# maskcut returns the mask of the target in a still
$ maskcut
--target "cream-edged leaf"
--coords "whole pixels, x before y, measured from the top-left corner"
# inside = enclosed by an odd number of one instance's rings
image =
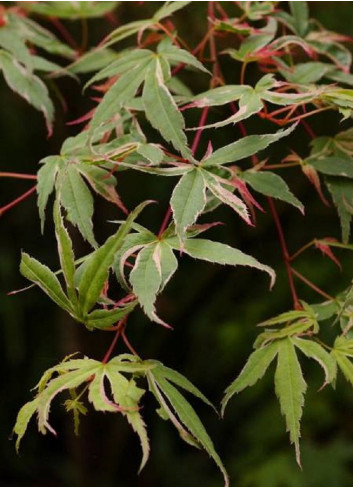
[[[170,238],[169,242],[171,246],[177,249],[181,249],[186,253],[195,259],[199,259],[222,265],[241,266],[247,266],[255,268],[265,272],[270,276],[272,288],[275,280],[275,273],[272,268],[262,264],[252,257],[235,248],[233,248],[225,244],[204,239],[200,239],[194,238],[185,240],[182,247],[182,249],[176,238]]]
[[[335,361],[333,357],[319,344],[314,341],[308,340],[302,338],[296,337],[292,337],[292,341],[295,346],[302,351],[303,354],[310,358],[314,359],[321,366],[324,371],[325,376],[325,380],[324,385],[334,382],[337,374],[337,366]]]
[[[297,124],[295,124],[284,130],[276,131],[278,132],[271,134],[255,135],[247,136],[237,141],[217,150],[201,164],[204,166],[215,166],[235,162],[250,156],[266,148],[271,144],[288,135],[294,130]]]
[[[49,268],[27,254],[23,252],[21,256],[20,272],[26,278],[38,286],[58,305],[63,309],[71,313],[73,312],[73,307],[71,303],[64,293],[62,289],[61,285],[56,276]]]
[[[206,205],[206,188],[204,179],[200,170],[195,168],[184,174],[174,189],[171,199],[170,204],[173,211],[173,215],[175,223],[176,231],[181,241],[184,240],[186,231],[188,227],[194,224]]]
[[[184,131],[185,127],[185,121],[165,83],[160,60],[157,57],[150,65],[147,71],[143,92],[143,102],[147,118],[154,128],[158,130],[166,141],[172,144],[185,158],[193,160],[190,150],[188,147],[187,139]]]

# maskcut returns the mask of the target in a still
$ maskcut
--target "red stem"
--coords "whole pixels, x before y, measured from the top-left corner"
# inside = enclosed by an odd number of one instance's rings
[[[103,358],[102,363],[105,364],[108,362],[114,349],[116,345],[120,335],[126,323],[128,316],[126,316],[118,322],[117,327],[116,333],[108,349]]]
[[[209,110],[209,107],[204,107],[202,111],[199,123],[199,128],[196,133],[192,144],[191,150],[193,155],[194,155],[197,150],[200,140],[203,130],[203,126],[205,125],[207,118]]]
[[[35,175],[28,174],[24,174],[8,172],[0,172],[0,178],[2,177],[13,178],[22,179],[33,180],[37,180],[37,176]]]
[[[268,199],[269,207],[275,223],[281,247],[289,284],[293,300],[294,308],[297,309],[301,309],[301,307],[296,290],[295,284],[294,282],[293,271],[290,265],[290,257],[284,235],[281,223],[276,209],[273,200],[269,197]]]
[[[172,210],[170,206],[168,206],[168,208],[163,220],[163,221],[158,234],[158,238],[161,238],[162,235],[166,229],[168,225],[172,212]]]
[[[303,126],[307,133],[311,138],[311,139],[315,139],[316,138],[316,134],[315,133],[309,124],[303,119],[301,119],[300,122]]]
[[[36,186],[34,186],[23,194],[8,204],[0,208],[0,216],[1,216],[6,212],[24,200],[36,191]]]
[[[79,51],[79,47],[75,40],[71,35],[69,31],[66,28],[61,22],[60,20],[54,17],[50,17],[50,20],[55,27],[56,27],[63,37],[66,42],[75,50]]]
[[[126,336],[125,332],[125,328],[123,328],[122,333],[122,338],[125,344],[131,353],[136,356],[139,357],[139,356],[135,349],[134,349]]]
[[[311,288],[316,292],[325,298],[329,300],[335,300],[335,298],[331,296],[317,286],[308,279],[302,275],[297,271],[295,269],[291,268],[292,271],[294,275],[296,275],[300,280]]]

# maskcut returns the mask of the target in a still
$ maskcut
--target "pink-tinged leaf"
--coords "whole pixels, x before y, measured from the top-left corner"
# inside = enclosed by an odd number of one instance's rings
[[[311,58],[315,55],[315,51],[306,41],[301,38],[297,36],[291,35],[285,35],[287,36],[283,36],[276,40],[272,42],[270,46],[273,48],[278,49],[282,49],[288,46],[292,45],[296,45],[302,48],[309,57]]]
[[[193,130],[213,128],[217,128],[225,126],[229,124],[235,124],[259,112],[263,107],[263,105],[260,96],[253,90],[242,95],[239,101],[239,107],[238,111],[226,119],[222,121],[211,124],[205,125],[198,127],[188,128],[188,130]]]
[[[232,183],[239,192],[244,200],[248,205],[249,206],[250,204],[254,206],[259,210],[262,212],[265,212],[263,208],[262,207],[253,196],[249,190],[245,182],[239,178],[238,177],[234,177],[231,183]]]
[[[217,199],[229,206],[236,212],[237,212],[244,221],[249,225],[253,225],[251,221],[247,207],[244,202],[230,191],[225,188],[222,184],[223,180],[206,170],[201,170],[204,178],[205,183],[207,187]],[[225,180],[225,184],[230,185],[230,182],[226,181]]]
[[[78,118],[68,122],[66,122],[66,125],[69,126],[81,124],[81,123],[89,121],[93,116],[94,112],[95,109],[93,109],[91,110],[82,116]]]
[[[308,179],[314,186],[323,204],[329,207],[330,205],[326,198],[325,197],[322,191],[320,179],[318,174],[316,170],[312,165],[308,164],[304,164],[303,166],[302,164],[302,170],[305,175]]]
[[[214,222],[205,224],[196,224],[188,228],[188,232],[187,233],[188,237],[196,236],[216,226],[223,225],[225,224],[223,222],[217,221],[218,222]]]
[[[89,382],[89,389],[88,398],[94,407],[94,409],[98,411],[116,412],[124,410],[111,400],[108,397],[106,392],[104,383],[106,374],[104,367],[95,374],[93,379]]]
[[[144,244],[139,244],[130,248],[125,252],[122,255],[119,262],[119,270],[120,278],[123,282],[124,283],[126,288],[128,289],[129,288],[126,281],[124,271],[124,267],[129,264],[127,262],[128,258],[138,251],[139,251],[146,245]]]
[[[207,149],[202,159],[205,160],[206,160],[210,157],[213,152],[213,148],[212,143],[211,141],[208,141]]]
[[[324,240],[319,240],[315,239],[314,242],[315,247],[320,250],[323,254],[324,255],[328,257],[337,265],[340,270],[342,270],[342,266],[340,262],[331,249],[329,244],[327,243],[331,241],[334,242],[338,241],[333,238],[324,238]]]
[[[117,183],[116,178],[108,171],[96,166],[89,164],[84,163],[80,163],[76,165],[79,171],[85,178],[93,189],[104,198],[109,201],[115,204],[127,215],[128,211],[116,191],[115,187]]]

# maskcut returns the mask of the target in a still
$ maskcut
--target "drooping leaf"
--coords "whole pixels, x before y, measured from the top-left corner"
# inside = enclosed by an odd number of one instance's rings
[[[48,93],[47,87],[45,85],[34,73],[30,72],[22,65],[9,53],[3,50],[0,50],[0,69],[3,73],[5,79],[10,88],[17,93],[38,110],[42,112],[45,118],[49,134],[51,134],[54,115],[54,107]]]
[[[181,241],[183,241],[187,227],[188,227],[195,223],[198,217],[206,205],[206,192],[204,179],[200,171],[196,168],[184,174],[174,189],[170,203],[173,213],[177,233]]]
[[[254,90],[250,90],[242,95],[239,100],[239,109],[231,116],[222,121],[209,124],[203,126],[204,129],[209,128],[218,128],[223,127],[229,124],[236,124],[244,120],[261,111],[263,107],[260,94],[256,93]],[[226,86],[221,88],[226,89]],[[194,129],[199,129],[197,128],[191,128]]]
[[[72,411],[74,415],[75,426],[77,426],[79,414],[86,414],[87,410],[79,400],[82,395],[88,387],[88,399],[96,410],[102,411],[121,412],[126,415],[128,419],[141,438],[144,453],[143,464],[146,460],[148,453],[148,441],[143,422],[139,412],[138,403],[144,391],[137,387],[133,379],[129,380],[122,375],[120,371],[130,374],[143,374],[152,367],[140,361],[137,357],[127,354],[112,358],[107,364],[87,358],[73,359],[69,356],[61,363],[49,369],[45,372],[36,388],[38,392],[34,400],[24,406],[19,413],[14,430],[17,437],[17,447],[24,434],[31,418],[37,411],[38,419],[38,428],[44,435],[48,430],[55,434],[54,430],[49,423],[49,412],[53,399],[64,390],[69,391],[71,399],[65,402],[66,411]],[[105,385],[105,378],[110,382],[114,401],[109,398]],[[84,384],[83,388],[78,395],[76,389]]]
[[[106,392],[104,383],[107,372],[106,371],[106,365],[102,365],[95,371],[94,376],[89,383],[88,392],[88,399],[93,406],[95,410],[99,411],[116,412],[120,410],[120,407],[111,401],[108,397]]]
[[[214,461],[222,472],[226,485],[228,485],[228,475],[219,456],[215,450],[214,446],[198,416],[191,405],[188,402],[172,384],[164,378],[159,378],[156,382],[170,403],[173,409],[183,425],[200,444]]]
[[[75,272],[75,258],[71,239],[67,230],[64,225],[63,219],[61,213],[60,204],[58,200],[54,203],[54,220],[56,236],[61,267],[66,283],[68,297],[72,303],[76,303],[77,299],[75,288],[75,282],[74,278]]]
[[[161,240],[159,247],[159,253],[161,273],[161,286],[160,291],[165,287],[177,269],[178,265],[178,262],[172,249],[167,243]]]
[[[159,244],[155,245],[151,244],[143,248],[139,253],[136,260],[135,265],[130,275],[130,281],[132,285],[134,293],[137,297],[143,309],[148,317],[153,321],[163,324],[165,323],[159,319],[156,313],[154,304],[162,282],[162,278],[160,258],[160,249]]]
[[[132,427],[139,437],[142,449],[142,458],[139,471],[143,469],[148,459],[150,450],[148,437],[145,424],[139,411],[138,404],[145,391],[137,386],[133,378],[129,381],[114,369],[111,362],[107,367],[107,375],[111,386],[113,398],[115,402],[124,408],[123,413]]]
[[[17,435],[16,444],[16,450],[19,451],[21,439],[22,439],[27,429],[29,423],[32,417],[35,413],[37,409],[38,405],[38,399],[35,399],[29,402],[28,402],[22,407],[18,413],[16,421],[13,432]]]
[[[37,176],[37,189],[38,199],[37,201],[41,223],[41,229],[43,234],[44,229],[45,217],[45,211],[50,194],[52,193],[54,189],[56,176],[60,169],[62,165],[62,159],[58,156],[50,156],[42,160],[43,166],[39,170]]]
[[[275,374],[275,388],[280,404],[282,414],[285,416],[287,429],[290,435],[290,440],[295,446],[297,464],[300,465],[300,450],[299,446],[300,432],[300,423],[304,402],[304,396],[306,389],[306,384],[303,377],[300,365],[295,350],[294,346],[289,338],[278,341],[278,361]]]
[[[121,285],[127,290],[129,289],[125,276],[124,268],[129,257],[133,254],[137,252],[145,246],[150,244],[156,241],[156,236],[152,233],[148,232],[144,230],[144,231],[129,234],[125,239],[123,244],[117,253],[116,253],[114,265],[114,270]]]

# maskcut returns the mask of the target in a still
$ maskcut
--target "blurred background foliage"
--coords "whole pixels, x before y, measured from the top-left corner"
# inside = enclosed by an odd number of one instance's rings
[[[76,350],[99,360],[111,341],[111,332],[90,333],[74,322],[37,289],[14,296],[6,296],[7,292],[27,285],[19,273],[20,250],[24,250],[52,267],[58,266],[52,227],[49,220],[42,237],[35,200],[33,196],[1,218],[0,263],[1,372],[0,435],[1,485],[98,486],[127,485],[154,486],[216,486],[222,482],[215,467],[205,454],[185,445],[171,426],[156,416],[154,401],[147,396],[143,403],[152,445],[151,459],[141,475],[137,476],[140,453],[138,440],[121,416],[91,412],[82,420],[80,437],[73,436],[72,419],[57,402],[52,414],[52,421],[59,434],[58,438],[39,436],[33,423],[24,440],[20,456],[16,455],[11,432],[19,407],[31,397],[30,391],[43,371]],[[142,313],[136,312],[129,321],[128,336],[143,358],[157,358],[183,373],[216,404],[221,400],[223,390],[242,368],[257,334],[255,326],[259,321],[291,308],[291,300],[274,225],[268,213],[259,215],[256,229],[248,227],[223,206],[213,214],[212,220],[224,221],[225,225],[209,231],[209,235],[239,248],[275,268],[279,277],[273,291],[269,292],[267,279],[256,271],[218,267],[183,258],[180,270],[158,302],[159,314],[175,327],[173,333],[149,322]],[[335,391],[327,388],[318,393],[323,378],[319,367],[302,359],[309,386],[302,427],[303,471],[297,467],[275,396],[270,373],[255,387],[231,400],[223,422],[201,404],[195,404],[230,473],[232,485],[259,486],[350,486],[353,479],[353,391],[341,377]],[[66,126],[67,122],[84,114],[94,105],[88,96],[81,96],[81,87],[73,79],[61,79],[55,84],[68,105],[65,111],[58,100],[54,136],[48,140],[41,115],[12,93],[0,79],[1,110],[0,115],[1,152],[0,163],[2,171],[35,173],[41,158],[57,153],[64,138],[77,132],[79,126]],[[293,207],[277,204],[291,252],[313,237],[340,236],[338,219],[333,208],[325,208],[302,175],[296,170],[286,170],[285,178],[295,193],[307,205],[305,219]],[[146,198],[158,199],[161,203],[145,212],[143,223],[157,231],[163,217],[174,180],[126,172],[119,177],[118,189],[130,209]],[[333,296],[348,285],[352,277],[352,253],[339,253],[344,273],[313,249],[299,258],[296,268]],[[330,29],[353,36],[352,2],[309,2],[312,15]],[[196,45],[205,32],[206,2],[194,2],[190,7],[175,14],[175,25],[191,46]],[[120,23],[147,17],[160,2],[122,2],[114,14]],[[97,236],[101,242],[113,227],[106,220],[122,218],[116,208],[98,199],[94,223]],[[339,125],[339,117],[331,113],[311,118],[316,135],[328,135],[350,127],[350,121]],[[1,206],[28,188],[28,182],[10,181],[0,181]],[[93,46],[113,27],[107,19],[88,20],[89,43]],[[239,129],[229,127],[205,133],[216,148],[240,136]],[[303,157],[308,153],[308,136],[299,128],[291,142],[292,148]],[[207,77],[185,71],[181,76],[197,92],[207,88]],[[228,83],[236,83],[239,78],[238,66],[222,59],[222,66]],[[320,302],[320,297],[298,282],[300,297],[309,302]],[[277,164],[286,153],[285,140],[269,156]],[[67,27],[76,39],[81,37],[80,22],[65,22]],[[252,133],[267,126],[255,118],[248,125]],[[247,82],[255,81],[259,75],[249,69]],[[83,254],[85,246],[76,235],[76,246]],[[197,120],[199,112],[189,114]],[[328,324],[327,337],[332,335]]]

